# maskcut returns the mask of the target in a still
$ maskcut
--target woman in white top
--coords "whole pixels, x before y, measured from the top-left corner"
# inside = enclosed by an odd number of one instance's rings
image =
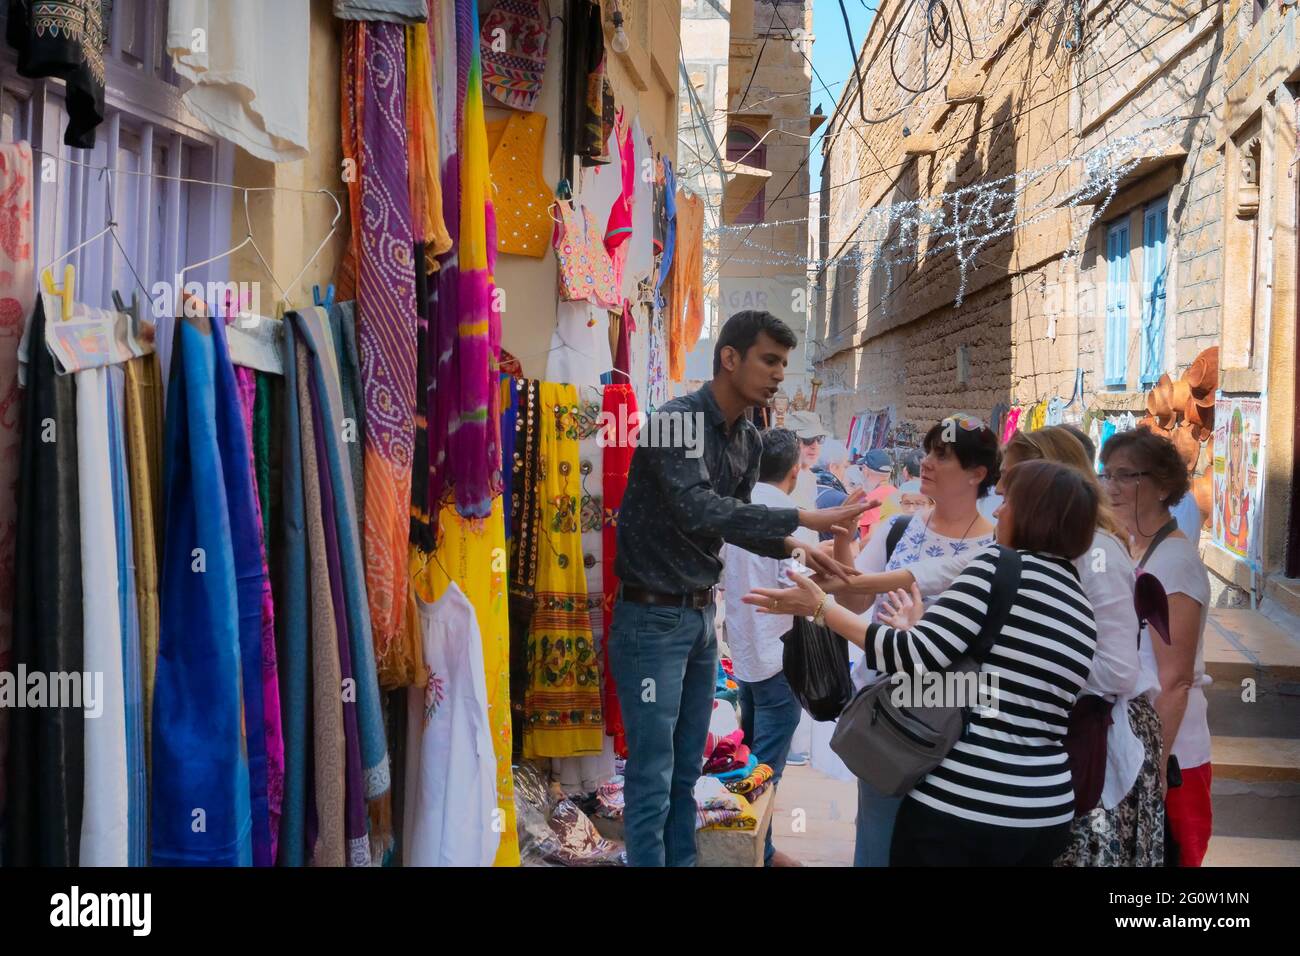
[[[1162,783],[1167,788],[1166,811],[1179,865],[1199,867],[1207,848],[1212,826],[1210,740],[1206,709],[1203,638],[1210,600],[1209,578],[1196,548],[1178,528],[1168,508],[1187,493],[1189,482],[1187,468],[1174,445],[1167,439],[1141,428],[1112,435],[1101,452],[1102,474],[1115,514],[1131,535],[1131,553],[1145,571],[1158,578],[1168,596],[1170,645],[1144,634],[1141,653],[1147,666],[1157,671],[1159,688],[1150,695],[1162,725],[1164,753],[1175,757],[1182,781],[1165,781],[1163,774],[1171,765],[1162,759]]]
[[[926,454],[921,463],[921,492],[931,498],[934,505],[911,516],[901,515],[877,523],[860,555],[852,557],[850,536],[844,528],[835,535],[835,557],[843,563],[853,563],[861,573],[847,587],[835,588],[837,604],[859,613],[868,612],[870,621],[881,623],[881,604],[876,595],[917,584],[928,605],[953,584],[976,553],[993,542],[993,525],[979,511],[979,502],[999,480],[997,436],[978,419],[968,416],[952,416],[931,427],[922,444]],[[882,795],[860,780],[854,866],[888,866],[895,819],[903,798]],[[854,671],[854,682],[863,687],[880,676],[859,662]],[[886,546],[895,522],[906,522],[896,535],[892,550]],[[854,646],[850,654],[860,662],[863,653]]]
[[[1138,647],[1139,622],[1134,605],[1135,570],[1126,543],[1129,533],[1103,503],[1091,547],[1073,562],[1096,619],[1097,645],[1084,693],[1109,701],[1111,723],[1106,734],[1106,762],[1099,802],[1095,807],[1077,808],[1069,845],[1056,865],[1084,867],[1160,866],[1163,862],[1164,799],[1161,789],[1161,724],[1146,694],[1159,689],[1154,668],[1143,668]],[[1003,448],[1003,472],[1024,461],[1045,459],[1074,467],[1102,494],[1092,466],[1095,455],[1089,452],[1076,433],[1060,425],[1037,430],[1016,432]]]

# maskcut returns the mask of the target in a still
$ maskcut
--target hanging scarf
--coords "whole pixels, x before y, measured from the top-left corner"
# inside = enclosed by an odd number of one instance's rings
[[[429,495],[428,396],[436,384],[430,376],[429,338],[430,334],[429,316],[431,308],[428,277],[422,268],[416,271],[417,335],[417,354],[415,433],[412,478],[412,496],[410,516],[410,543],[418,551],[427,554],[433,552],[435,545],[435,531],[432,520]],[[422,244],[416,243],[416,262],[422,261]]]
[[[513,463],[511,548],[511,566],[508,580],[511,595],[531,604],[535,595],[541,519],[540,460],[541,431],[540,382],[521,378],[514,381],[517,394],[516,424]]]
[[[285,779],[278,861],[283,866],[302,866],[310,859],[306,835],[309,752],[308,727],[310,653],[308,631],[308,608],[306,511],[301,442],[302,426],[298,408],[298,359],[294,324],[286,321],[283,348],[285,380],[283,434],[290,437],[283,443],[281,522],[283,526],[281,552],[283,586],[278,606],[277,626],[279,630],[285,757]]]
[[[581,481],[578,447],[580,409],[577,390],[571,385],[540,383],[540,456],[541,538],[536,584],[536,603],[527,638],[529,684],[525,699],[526,719],[524,753],[526,757],[565,757],[599,753],[602,749],[603,724],[599,673],[588,608],[580,526]]]
[[[343,401],[339,380],[339,367],[324,309],[317,307],[290,313],[288,319],[296,325],[298,347],[310,356],[310,388],[324,452],[318,467],[329,472],[320,483],[332,500],[333,510],[330,516],[337,539],[338,565],[345,594],[346,625],[355,685],[356,718],[365,793],[370,815],[370,855],[377,863],[392,849],[390,774],[375,654],[370,636],[371,624],[362,575],[362,543],[357,533],[350,471],[343,445]],[[417,670],[422,668],[421,654],[410,646],[411,635],[404,632],[401,653]],[[404,548],[402,576],[406,581]]]
[[[346,745],[342,695],[337,691],[343,686],[336,615],[330,586],[329,561],[324,533],[325,513],[321,490],[321,471],[315,436],[317,426],[312,408],[309,357],[300,342],[296,357],[296,383],[300,433],[307,544],[310,609],[312,677],[312,723],[314,786],[308,801],[306,834],[309,862],[318,867],[343,867],[347,861],[345,825]]]
[[[360,156],[362,227],[358,269],[358,311],[366,410],[365,527],[366,581],[378,670],[383,687],[405,686],[418,679],[412,659],[403,652],[407,603],[406,558],[411,500],[411,472],[415,422],[416,334],[415,279],[406,145],[404,28],[389,23],[370,23],[365,27],[366,47]]]
[[[499,403],[496,374],[500,345],[500,317],[492,279],[496,251],[495,218],[490,199],[487,141],[483,109],[481,63],[479,58],[477,5],[471,0],[443,3],[439,49],[444,50],[440,80],[440,116],[456,115],[456,124],[441,124],[445,218],[455,244],[439,270],[436,315],[431,316],[430,330],[436,350],[435,372],[438,389],[431,398],[429,418],[429,508],[453,496],[458,513],[470,518],[488,515],[493,497],[500,492]],[[454,39],[455,58],[450,55]]]
[[[344,437],[353,478],[353,490],[356,514],[359,518],[365,514],[364,501],[365,405],[361,375],[361,365],[357,343],[355,302],[335,302],[329,311],[329,320],[334,346],[334,351],[338,361],[345,430]]]
[[[18,349],[26,318],[31,315],[35,289],[32,241],[32,162],[30,146],[24,142],[0,144],[0,671],[10,668],[15,602],[18,480],[21,456],[19,368]],[[6,802],[6,774],[10,712],[8,708],[0,708],[0,819],[4,819]]]
[[[357,271],[361,245],[362,215],[360,163],[364,91],[368,69],[365,53],[367,24],[363,22],[345,22],[342,29],[340,84],[340,120],[344,178],[348,193],[349,211],[347,244],[336,271],[335,281],[337,300],[354,299],[357,293]]]
[[[126,460],[125,407],[125,372],[119,365],[105,369],[107,382],[109,454],[117,571],[120,647],[122,674],[126,795],[127,865],[135,867],[147,865],[147,782],[144,747],[142,664],[140,634],[133,552],[134,535]]]
[[[143,723],[146,772],[150,774],[152,747],[152,711],[159,636],[159,556],[161,552],[162,510],[162,387],[156,354],[149,354],[124,363],[125,417],[128,484],[130,495],[136,602],[141,646]]]
[[[625,434],[621,430],[614,435],[607,435],[604,445],[603,464],[604,519],[603,532],[603,589],[606,620],[612,621],[614,603],[620,583],[614,568],[617,549],[617,517],[626,489],[631,460],[636,447],[625,439]],[[606,733],[613,736],[616,755],[627,757],[625,729],[615,684],[606,653],[603,672],[603,696]],[[621,429],[623,422],[636,423],[637,403],[635,393],[631,386],[615,384],[605,387],[602,412]]]
[[[165,463],[166,536],[162,561],[159,653],[155,692],[152,858],[154,865],[243,865],[269,862],[269,827],[266,794],[266,752],[262,694],[240,692],[261,685],[261,554],[254,528],[254,493],[248,453],[223,323],[203,317],[177,319],[168,405]],[[202,808],[205,829],[194,828],[196,808]]]
[[[500,393],[501,409],[500,430],[502,445],[502,459],[506,487],[503,496],[504,525],[508,546],[513,540],[512,520],[513,486],[513,476],[515,465],[515,435],[518,417],[518,405],[519,391],[516,386],[517,378],[503,370],[500,375]]]
[[[433,75],[434,37],[426,22],[406,27],[407,84],[408,154],[414,242],[424,245],[423,254],[415,257],[418,271],[437,271],[437,257],[451,249],[451,238],[444,220],[438,151],[437,115],[434,98]]]
[[[274,624],[274,608],[267,554],[267,544],[260,495],[254,497],[257,531],[261,554],[262,570],[261,619],[261,647],[262,657],[261,692],[263,697],[267,768],[267,788],[270,860],[275,860],[283,799],[284,771],[284,750]],[[257,465],[254,449],[254,415],[257,398],[257,373],[249,367],[236,368],[237,381],[246,435],[249,444],[250,470],[256,480]]]

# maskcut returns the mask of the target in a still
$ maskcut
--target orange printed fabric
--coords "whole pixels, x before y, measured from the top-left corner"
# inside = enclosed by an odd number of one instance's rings
[[[669,320],[668,329],[668,370],[670,381],[683,381],[686,355],[697,343],[703,327],[703,200],[680,189],[677,194],[676,237],[666,300]]]

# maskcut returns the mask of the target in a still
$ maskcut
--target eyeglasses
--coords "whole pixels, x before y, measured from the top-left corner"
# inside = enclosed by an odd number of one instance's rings
[[[1098,475],[1099,480],[1109,483],[1128,484],[1135,482],[1142,477],[1150,474],[1149,471],[1139,471],[1135,472],[1103,472]]]
[[[799,438],[800,442],[805,446],[810,446],[824,442],[824,435],[812,438]]]

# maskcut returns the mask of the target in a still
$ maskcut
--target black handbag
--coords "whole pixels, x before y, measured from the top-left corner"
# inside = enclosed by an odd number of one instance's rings
[[[783,671],[794,695],[804,709],[817,721],[831,721],[836,719],[853,695],[854,690],[850,674],[848,642],[823,625],[817,625],[805,617],[795,616],[793,628],[783,636]]]

